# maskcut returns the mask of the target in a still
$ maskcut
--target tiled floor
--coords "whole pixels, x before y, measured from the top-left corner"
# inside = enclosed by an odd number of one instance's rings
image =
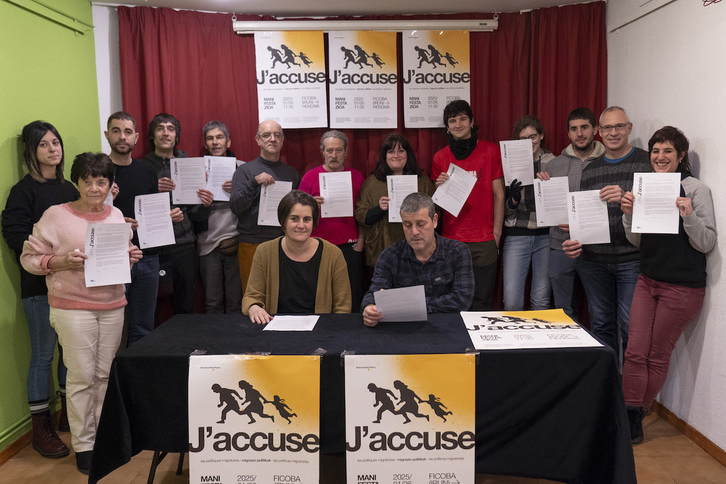
[[[644,420],[645,441],[634,448],[638,484],[726,484],[726,468],[657,415],[653,413]],[[0,468],[0,484],[87,484],[87,477],[76,471],[74,455],[60,459],[44,459],[29,445]],[[101,481],[102,484],[146,484],[152,456],[151,452],[143,452],[133,458],[130,462]],[[161,463],[157,471],[155,484],[186,484],[188,480],[188,463],[185,459],[184,472],[180,477],[175,474],[179,455],[171,455]],[[476,484],[541,484],[554,482],[538,479],[485,475],[477,475]],[[339,459],[323,459],[321,466],[325,482],[344,483],[344,473]],[[66,443],[71,439],[68,433],[61,435]]]

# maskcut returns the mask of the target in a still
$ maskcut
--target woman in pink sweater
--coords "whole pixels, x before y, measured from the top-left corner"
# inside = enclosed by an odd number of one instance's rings
[[[64,349],[63,360],[68,369],[67,382],[68,417],[77,466],[80,471],[87,474],[90,470],[91,456],[112,360],[118,348],[122,336],[125,300],[125,286],[121,284],[86,288],[84,272],[86,228],[90,223],[126,223],[121,211],[104,203],[111,188],[115,166],[105,154],[82,153],[76,157],[71,168],[71,181],[79,187],[80,199],[49,208],[35,225],[32,234],[24,244],[21,263],[28,272],[46,276],[51,324],[58,334],[59,340]],[[129,243],[129,258],[131,265],[142,257],[141,249]]]

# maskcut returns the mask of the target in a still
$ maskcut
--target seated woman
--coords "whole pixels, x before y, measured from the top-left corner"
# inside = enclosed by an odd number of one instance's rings
[[[351,306],[351,294],[346,263],[339,248],[328,242],[310,236],[319,219],[319,208],[315,199],[310,195],[299,190],[293,190],[282,198],[278,206],[278,219],[285,235],[259,245],[255,253],[248,282],[242,303],[242,312],[258,325],[268,323],[272,318],[269,314],[300,314],[349,313]]]
[[[106,154],[83,153],[76,157],[71,168],[71,180],[79,187],[80,199],[48,208],[34,227],[32,234],[25,243],[20,260],[23,267],[32,274],[46,275],[51,324],[57,333],[63,352],[63,358],[67,371],[67,402],[72,446],[76,454],[76,463],[79,470],[85,474],[89,473],[96,432],[106,391],[111,364],[121,340],[124,321],[125,284],[116,284],[86,288],[84,270],[86,233],[88,225],[103,223],[122,224],[126,222],[120,210],[104,203],[111,188],[114,177],[114,165]],[[142,259],[142,251],[130,242],[132,233],[128,230],[130,264]]]
[[[425,175],[417,163],[415,154],[410,144],[402,134],[392,133],[385,138],[380,146],[378,160],[375,170],[365,181],[360,190],[354,213],[356,221],[361,224],[364,240],[366,262],[371,276],[378,257],[386,247],[396,242],[404,240],[403,228],[401,223],[388,223],[388,213],[390,198],[388,194],[387,175],[416,175],[418,179],[417,190],[430,196],[434,194],[434,187],[429,177]]]
[[[706,254],[716,246],[717,236],[713,202],[709,188],[692,175],[688,159],[689,142],[681,131],[671,126],[665,126],[654,133],[648,143],[651,164],[655,173],[680,173],[680,195],[674,201],[679,213],[678,234],[633,233],[632,229],[633,205],[636,196],[627,191],[621,201],[623,223],[628,241],[640,248],[641,270],[633,297],[630,315],[629,335],[622,375],[623,392],[628,413],[632,441],[635,445],[643,440],[642,418],[665,383],[672,352],[685,327],[699,314],[705,294],[706,278]]]

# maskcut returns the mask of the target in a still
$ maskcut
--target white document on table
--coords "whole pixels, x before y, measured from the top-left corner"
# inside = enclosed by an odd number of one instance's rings
[[[537,179],[534,180],[534,185],[535,205],[537,226],[541,227],[554,226],[568,223],[568,205],[567,205],[569,189],[568,176],[562,177],[554,177],[544,181]]]
[[[294,315],[277,315],[262,329],[265,331],[312,331],[314,328],[319,318],[319,315],[293,316]]]
[[[680,195],[680,189],[681,173],[634,173],[633,193],[635,197],[633,206],[632,225],[632,233],[646,233],[677,234],[679,227],[679,211],[676,205],[676,200]]]
[[[280,226],[277,214],[277,210],[280,200],[288,193],[292,190],[292,182],[288,181],[275,181],[275,183],[261,187],[258,217],[258,225],[271,226]]]
[[[432,197],[433,201],[455,217],[458,217],[460,211],[467,199],[476,183],[477,179],[473,174],[451,163],[447,171],[449,179],[439,186]]]
[[[373,293],[377,311],[383,314],[382,322],[396,322],[427,321],[427,316],[424,286],[422,285],[415,286],[380,290]]]
[[[173,223],[170,216],[170,202],[168,193],[159,193],[135,196],[134,204],[135,218],[138,223],[137,233],[139,240],[139,244],[141,249],[170,245],[175,243],[175,239],[173,227]]]
[[[400,215],[400,205],[408,194],[418,192],[418,177],[415,175],[387,175],[388,197],[390,198],[388,212],[388,222],[402,222]]]
[[[503,171],[506,185],[509,186],[514,179],[516,179],[521,182],[523,186],[533,185],[534,181],[534,165],[532,147],[532,141],[528,139],[522,140],[500,141],[501,154]]]
[[[207,175],[207,180],[206,187],[213,195],[214,201],[230,201],[230,194],[222,189],[222,185],[227,181],[231,180],[237,167],[237,160],[233,157],[204,156]]]
[[[131,283],[129,252],[129,244],[131,227],[131,223],[94,223],[87,226],[85,245],[85,253],[88,257],[84,263],[84,273],[86,287],[92,287]]]
[[[346,217],[353,217],[353,200],[352,177],[350,171],[342,171],[340,172],[323,172],[319,173],[319,178],[320,196],[324,197],[324,202],[321,206],[321,218]]]
[[[204,157],[199,157],[195,158],[173,158],[170,160],[171,178],[174,182],[176,187],[172,192],[173,204],[200,204],[201,200],[197,194],[197,191],[202,188],[206,188],[207,183],[206,178],[206,169]]]
[[[570,231],[570,239],[579,241],[582,245],[587,244],[610,243],[609,220],[608,221],[607,203],[599,198],[599,190],[587,190],[589,191],[570,192],[568,196],[568,220]]]

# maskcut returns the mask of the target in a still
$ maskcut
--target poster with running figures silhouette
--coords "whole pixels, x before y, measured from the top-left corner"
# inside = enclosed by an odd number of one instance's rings
[[[263,484],[281,482],[311,484],[319,482],[319,460],[320,356],[307,356],[214,355],[210,356],[191,356],[189,374],[189,472],[191,484],[210,482],[242,484]]]
[[[562,309],[552,309],[536,311],[503,311],[481,312],[461,312],[461,316],[475,348],[479,350],[498,350],[528,348],[596,347],[602,345],[582,327],[568,317]]]
[[[333,128],[397,128],[398,89],[396,39],[396,32],[349,31],[345,32],[329,32],[328,38],[329,72],[328,78],[329,86],[330,125]]]
[[[403,32],[402,48],[403,52],[404,122],[407,128],[443,127],[443,110],[449,102],[460,99],[470,101],[470,47],[468,31],[428,31],[416,30]]]
[[[346,417],[346,471],[348,484],[378,483],[395,484],[418,484],[473,483],[475,479],[475,356],[471,354],[433,354],[429,355],[348,355],[344,356]]]
[[[322,31],[287,31],[283,32],[255,32],[257,91],[259,120],[274,119],[284,128],[299,128],[328,127],[327,109],[325,56]]]

